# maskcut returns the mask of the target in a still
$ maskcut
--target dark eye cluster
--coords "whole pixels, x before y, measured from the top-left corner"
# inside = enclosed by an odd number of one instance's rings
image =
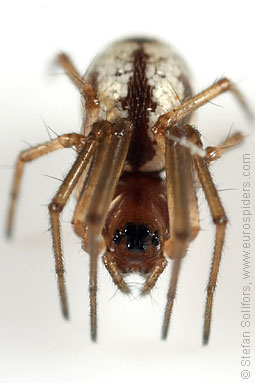
[[[119,229],[115,230],[113,237],[113,242],[118,246],[123,238],[125,240],[127,249],[132,252],[137,253],[142,252],[146,250],[148,245],[148,241],[151,240],[152,245],[156,247],[160,244],[160,239],[159,235],[156,230],[153,234],[148,226],[144,224],[138,225],[130,222],[125,225],[121,233]]]

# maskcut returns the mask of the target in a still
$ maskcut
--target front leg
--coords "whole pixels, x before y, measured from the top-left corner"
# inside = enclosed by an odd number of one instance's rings
[[[52,238],[55,260],[56,273],[58,278],[58,284],[61,302],[62,312],[65,318],[68,319],[68,309],[66,291],[65,287],[63,259],[60,232],[60,215],[77,183],[95,151],[98,142],[96,140],[95,136],[91,135],[88,138],[83,148],[73,166],[67,175],[49,206],[49,210],[52,234]]]
[[[225,236],[226,226],[228,221],[216,188],[211,177],[206,160],[195,155],[194,160],[196,170],[207,200],[216,229],[216,233],[215,240],[213,257],[207,289],[207,295],[205,313],[204,321],[203,340],[204,346],[208,343],[210,332],[213,301],[213,300],[222,254],[223,247],[225,240]]]
[[[228,220],[226,214],[211,176],[208,166],[208,161],[206,158],[202,158],[195,154],[193,158],[195,170],[197,174],[209,206],[213,221],[216,227],[216,231],[214,247],[213,256],[207,288],[207,295],[204,320],[203,339],[204,346],[208,343],[210,332],[212,311],[213,301],[220,264],[222,256],[223,247],[225,240],[226,227]],[[188,133],[189,137],[197,146],[202,146],[199,133],[193,128],[189,126]]]

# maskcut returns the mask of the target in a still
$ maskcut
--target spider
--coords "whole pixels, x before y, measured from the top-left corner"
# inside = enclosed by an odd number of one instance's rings
[[[75,133],[63,134],[50,141],[21,152],[17,159],[11,195],[7,226],[7,235],[12,236],[14,213],[24,166],[28,162],[61,148],[75,147],[77,151],[77,158],[49,206],[49,212],[56,271],[63,317],[69,318],[62,250],[60,216],[72,192],[76,190],[77,202],[72,222],[75,233],[81,238],[83,248],[90,256],[89,282],[91,337],[95,342],[97,336],[97,268],[99,254],[103,251],[103,262],[117,288],[125,294],[130,293],[130,288],[125,280],[127,274],[137,272],[144,276],[145,281],[141,289],[142,296],[150,293],[167,264],[166,258],[170,258],[173,262],[162,330],[162,338],[166,339],[173,307],[182,260],[191,241],[195,239],[200,229],[196,190],[201,185],[207,200],[216,230],[212,262],[207,289],[203,335],[203,344],[208,343],[214,294],[226,231],[227,217],[209,171],[209,164],[221,157],[223,153],[243,140],[242,134],[238,132],[230,136],[218,146],[203,148],[199,131],[190,123],[192,112],[224,92],[231,91],[250,118],[251,113],[241,93],[229,79],[223,78],[194,96],[187,66],[173,48],[158,40],[136,37],[115,42],[96,58],[82,77],[68,56],[64,53],[57,55],[57,61],[80,92],[84,108],[83,122],[80,134]]]

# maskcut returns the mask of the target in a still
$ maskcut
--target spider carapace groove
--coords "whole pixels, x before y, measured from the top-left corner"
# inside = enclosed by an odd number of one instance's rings
[[[103,262],[117,287],[126,295],[131,291],[124,278],[130,272],[138,272],[146,278],[140,292],[144,295],[150,293],[167,264],[167,257],[173,261],[162,330],[162,339],[167,336],[182,260],[190,243],[197,235],[200,229],[196,192],[196,188],[201,186],[205,194],[216,229],[215,241],[207,290],[203,336],[204,345],[208,342],[214,292],[224,243],[227,218],[216,188],[212,180],[208,167],[211,161],[218,159],[226,150],[241,142],[243,138],[239,132],[232,135],[216,147],[203,148],[199,132],[190,122],[191,113],[223,92],[230,91],[248,114],[251,113],[241,93],[229,79],[223,78],[194,96],[187,66],[173,48],[157,40],[142,38],[131,38],[114,43],[95,59],[83,77],[79,73],[68,56],[64,53],[58,54],[57,61],[81,93],[84,109],[84,117],[80,134],[74,133],[64,134],[50,141],[21,152],[17,160],[16,165],[7,224],[7,234],[11,236],[15,208],[24,164],[57,149],[75,147],[77,151],[77,158],[49,206],[50,221],[58,284],[63,315],[68,319],[68,309],[60,232],[60,215],[74,189],[78,198],[72,222],[76,234],[81,238],[82,246],[90,258],[89,285],[91,329],[91,338],[96,341],[97,331],[97,274],[98,256],[103,250]]]

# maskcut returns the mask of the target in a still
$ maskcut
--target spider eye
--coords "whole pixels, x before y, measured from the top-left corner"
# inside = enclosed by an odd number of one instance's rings
[[[126,245],[127,249],[133,252],[137,253],[145,251],[147,248],[147,243],[151,235],[151,232],[148,226],[144,224],[138,225],[133,224],[135,223],[127,223],[124,228],[123,230],[123,234],[125,238],[126,242]]]
[[[117,229],[118,230],[115,230],[113,237],[113,242],[117,245],[119,245],[121,241],[122,237],[122,233]]]
[[[159,235],[157,231],[156,230],[152,236],[152,245],[156,247],[156,246],[160,245],[160,239]]]

